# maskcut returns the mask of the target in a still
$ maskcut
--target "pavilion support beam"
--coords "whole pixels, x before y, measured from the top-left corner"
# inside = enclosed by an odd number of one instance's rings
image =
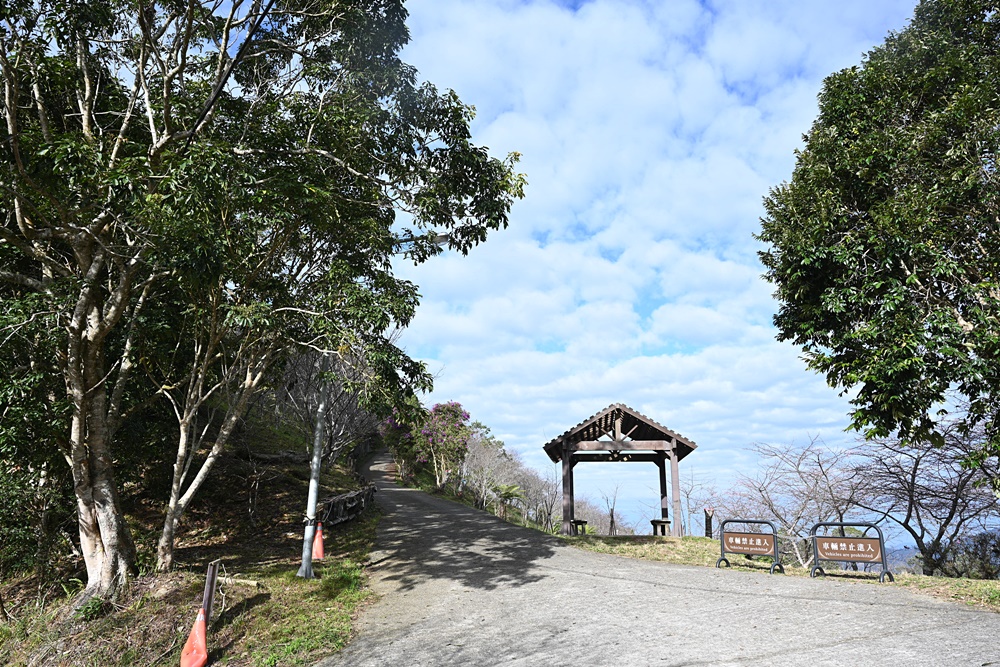
[[[661,513],[661,520],[669,520],[667,487],[665,465],[665,456],[661,453],[656,462],[659,474],[660,501]]]
[[[591,462],[637,462],[654,463],[665,460],[665,454],[662,452],[646,452],[638,453],[628,452],[624,453],[620,452],[610,452],[606,453],[579,453],[573,454],[573,464],[574,468],[578,463]]]
[[[633,450],[656,451],[668,451],[673,445],[672,441],[664,440],[591,440],[577,442],[565,446],[571,451],[626,451]]]
[[[572,522],[575,517],[574,504],[573,479],[573,468],[572,453],[564,449],[562,459],[562,489],[563,493],[562,502],[562,534],[567,535],[572,535]]]
[[[669,450],[671,477],[671,492],[673,503],[673,507],[674,519],[671,525],[671,535],[675,537],[682,537],[683,533],[680,491],[680,485],[678,460],[675,442],[673,447]]]

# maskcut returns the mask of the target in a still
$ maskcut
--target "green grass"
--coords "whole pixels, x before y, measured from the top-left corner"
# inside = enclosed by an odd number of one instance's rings
[[[944,599],[962,603],[966,605],[989,609],[995,612],[1000,612],[1000,581],[992,580],[976,580],[961,578],[932,577],[913,574],[902,574],[897,577],[897,583],[916,592],[928,594],[940,599]]]
[[[586,550],[632,558],[690,565],[714,566],[719,556],[719,542],[708,538],[690,537],[680,538],[652,536],[626,536],[610,537],[594,535],[582,535],[574,537],[562,537],[571,544]]]
[[[701,537],[683,537],[626,536],[614,537],[586,535],[562,538],[572,545],[585,550],[625,557],[704,567],[714,567],[720,555],[718,540]],[[895,585],[938,598],[1000,612],[1000,580],[974,580],[962,578],[931,577],[919,574],[895,573]],[[732,570],[739,572],[769,572],[772,558],[758,556],[748,559],[740,555],[726,554]],[[834,563],[824,568],[828,577],[878,584],[878,573],[840,570],[838,564]],[[786,562],[784,566],[786,576],[809,577],[809,570]]]

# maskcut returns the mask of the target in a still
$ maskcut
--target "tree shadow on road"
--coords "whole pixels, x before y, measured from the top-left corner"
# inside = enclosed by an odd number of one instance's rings
[[[527,585],[542,578],[538,563],[551,557],[560,544],[557,538],[538,531],[509,524],[488,513],[410,489],[396,487],[387,478],[374,475],[380,488],[377,498],[388,513],[379,529],[375,552],[371,556],[370,565],[381,568],[385,578],[398,584],[402,590],[408,590],[424,581],[440,578],[452,580],[467,587],[488,590]]]

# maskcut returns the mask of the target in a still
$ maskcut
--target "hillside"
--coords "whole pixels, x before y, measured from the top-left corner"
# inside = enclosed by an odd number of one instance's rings
[[[212,479],[190,510],[178,539],[177,568],[172,574],[151,574],[159,518],[155,499],[141,499],[129,510],[140,553],[141,574],[126,595],[115,603],[88,605],[73,616],[68,602],[82,588],[80,563],[72,563],[54,579],[44,583],[31,575],[4,582],[0,590],[12,621],[0,625],[0,663],[12,665],[176,665],[201,601],[206,563],[221,558],[220,574],[240,583],[221,581],[208,637],[211,664],[242,666],[304,665],[341,648],[350,636],[353,616],[369,596],[361,566],[373,542],[378,513],[372,506],[357,520],[325,530],[326,558],[314,565],[319,579],[307,581],[294,577],[300,560],[308,468],[300,451],[266,429],[223,458]],[[323,473],[320,499],[357,488],[362,484],[349,466],[339,465]]]

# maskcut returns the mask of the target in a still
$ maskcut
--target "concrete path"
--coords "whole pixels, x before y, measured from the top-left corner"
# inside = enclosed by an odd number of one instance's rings
[[[671,565],[589,553],[563,545],[557,538],[504,523],[490,515],[390,483],[386,458],[374,461],[371,474],[380,488],[377,498],[386,511],[369,568],[371,585],[382,598],[362,615],[359,634],[340,654],[321,661],[317,667],[354,666],[518,665],[523,666],[582,665],[629,667],[635,665],[827,665],[836,667],[1000,665],[1000,615],[916,595],[891,586]]]

